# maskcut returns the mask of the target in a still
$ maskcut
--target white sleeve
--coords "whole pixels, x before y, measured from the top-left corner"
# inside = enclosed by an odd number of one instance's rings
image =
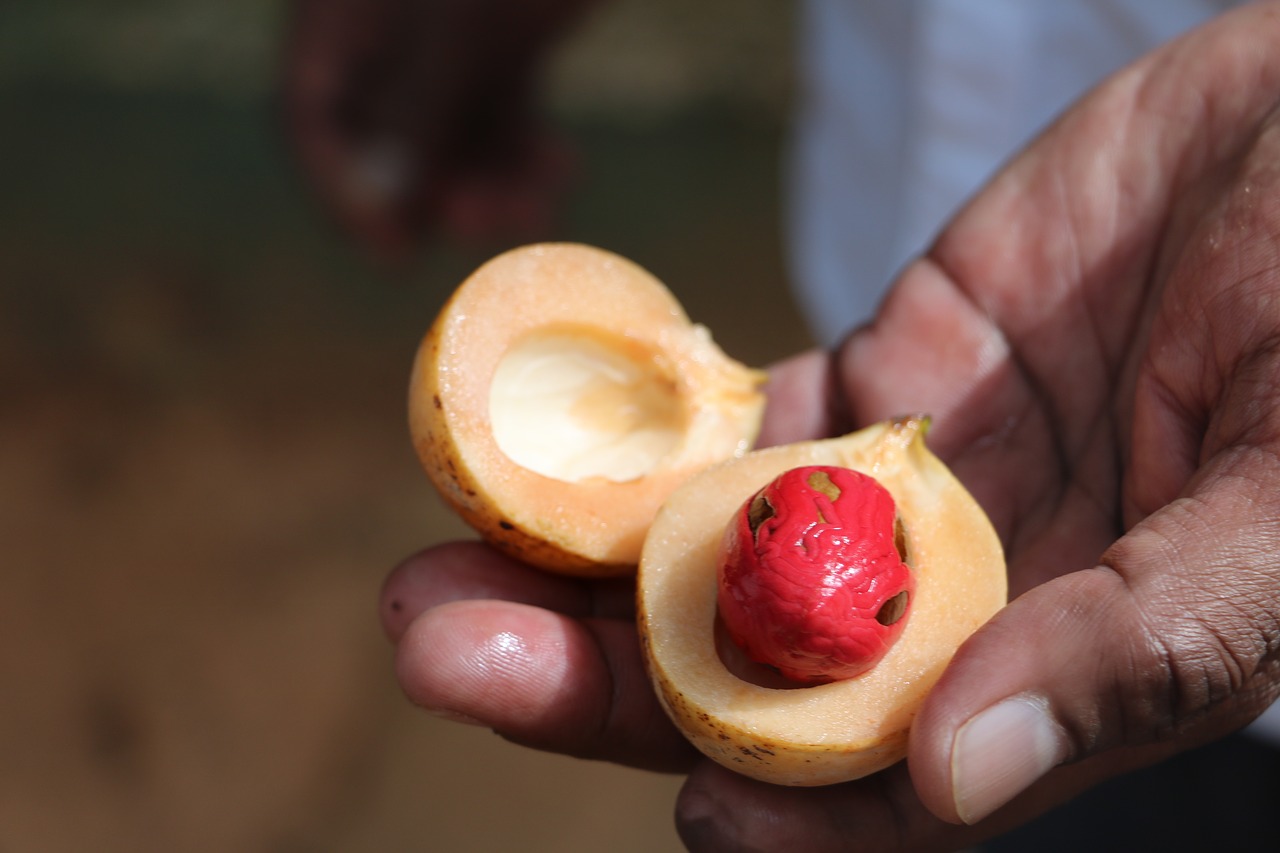
[[[1161,43],[1233,4],[1227,0],[1088,0],[1064,3],[1018,0],[806,0],[798,32],[799,94],[788,164],[787,239],[796,298],[819,342],[829,343],[872,316],[884,289],[905,262],[922,251],[965,198],[1054,116],[1096,82]]]

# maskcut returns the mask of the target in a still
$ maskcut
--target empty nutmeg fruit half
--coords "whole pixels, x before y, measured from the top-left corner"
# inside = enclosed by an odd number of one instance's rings
[[[746,453],[756,437],[764,404],[763,374],[725,356],[705,328],[693,323],[667,288],[647,271],[616,254],[581,244],[539,244],[511,250],[485,263],[457,289],[426,334],[415,359],[410,388],[410,430],[420,461],[446,501],[489,542],[524,561],[554,572],[590,576],[620,575],[634,571],[646,533],[661,503],[678,485],[710,464]]]

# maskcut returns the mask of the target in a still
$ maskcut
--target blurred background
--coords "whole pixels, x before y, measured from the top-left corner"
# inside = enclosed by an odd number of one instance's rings
[[[275,95],[284,4],[245,0],[49,0],[0,4],[0,669],[0,851],[659,851],[680,849],[670,823],[678,779],[527,752],[487,732],[426,718],[398,693],[374,606],[382,577],[400,558],[433,541],[466,534],[442,508],[414,460],[403,421],[408,366],[418,340],[451,288],[493,251],[430,246],[405,269],[375,266],[319,212],[283,138]],[[555,237],[594,243],[629,256],[663,278],[731,355],[758,365],[800,349],[808,340],[788,298],[780,255],[778,174],[789,95],[790,6],[766,0],[618,0],[587,20],[558,54],[548,95],[556,123],[579,145],[580,177]]]

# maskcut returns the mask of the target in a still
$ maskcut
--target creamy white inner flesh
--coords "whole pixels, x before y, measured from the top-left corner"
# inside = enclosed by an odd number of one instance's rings
[[[626,340],[571,330],[538,332],[517,342],[500,361],[490,389],[489,408],[494,437],[500,449],[516,464],[548,477],[573,482],[597,476],[622,483],[643,476],[678,444],[683,434],[685,415],[674,381],[662,371],[650,352]]]

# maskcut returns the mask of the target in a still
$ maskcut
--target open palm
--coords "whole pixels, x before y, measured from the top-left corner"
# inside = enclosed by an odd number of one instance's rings
[[[399,645],[399,676],[409,695],[428,707],[480,720],[514,740],[543,748],[655,768],[691,770],[678,811],[683,836],[692,849],[846,849],[852,837],[868,849],[952,847],[999,833],[1102,779],[1241,728],[1280,693],[1280,326],[1280,24],[1280,3],[1259,3],[1222,18],[1121,73],[1081,102],[988,185],[899,280],[874,325],[856,333],[833,355],[809,353],[775,370],[766,438],[774,443],[818,436],[911,410],[935,415],[931,443],[987,508],[1007,547],[1014,601],[961,649],[914,724],[908,763],[868,780],[824,789],[785,789],[752,782],[697,759],[663,719],[641,671],[627,587],[546,578],[474,545],[451,545],[416,556],[392,574],[384,598],[384,620]]]

